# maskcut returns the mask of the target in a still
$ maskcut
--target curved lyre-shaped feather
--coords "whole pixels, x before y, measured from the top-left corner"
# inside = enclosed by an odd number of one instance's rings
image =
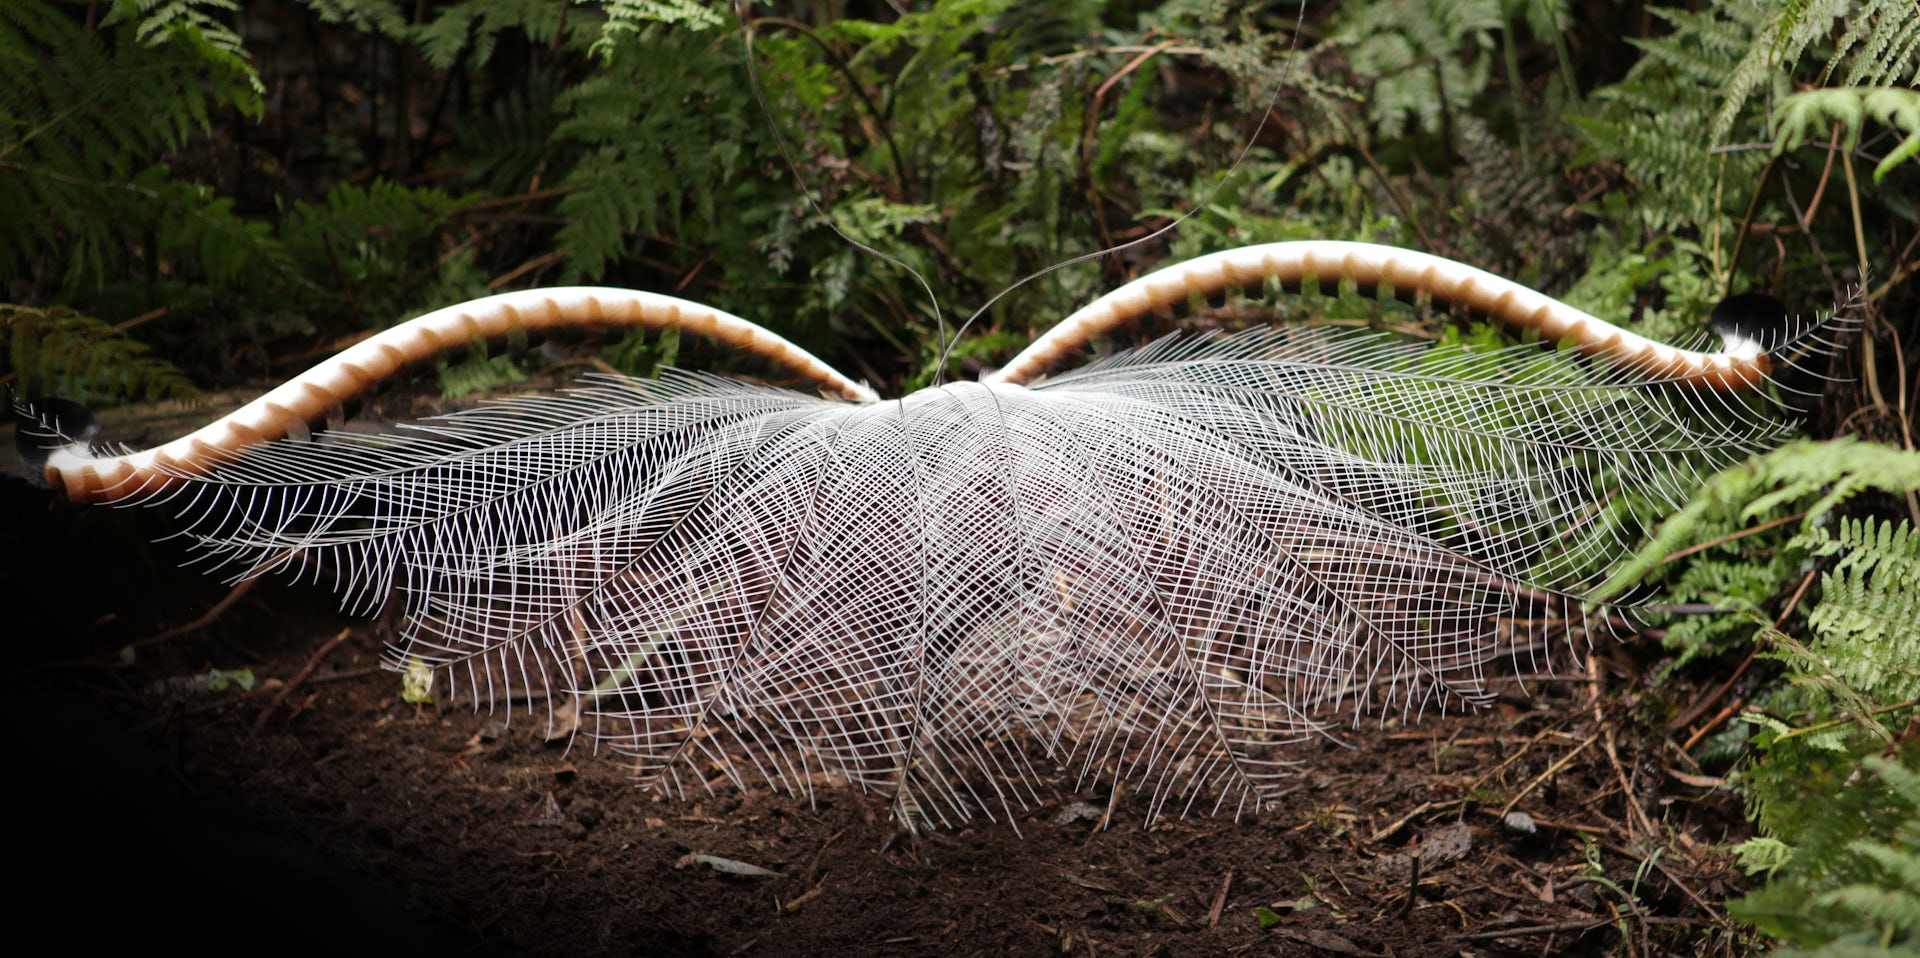
[[[1406,298],[1422,296],[1482,313],[1515,330],[1531,330],[1552,341],[1569,340],[1585,353],[1606,355],[1613,364],[1634,369],[1648,379],[1683,381],[1718,389],[1741,390],[1756,387],[1767,379],[1772,362],[1757,340],[1728,341],[1723,352],[1707,353],[1656,343],[1503,277],[1440,256],[1378,244],[1320,240],[1283,242],[1234,248],[1182,262],[1135,280],[1073,313],[987,380],[993,382],[1024,383],[1081,350],[1094,336],[1130,323],[1148,312],[1163,311],[1198,297],[1213,297],[1231,291],[1259,291],[1269,282],[1291,291],[1322,285],[1333,288],[1346,281],[1365,291],[1387,291]]]
[[[1176,795],[1259,802],[1280,788],[1297,742],[1324,733],[1341,709],[1477,700],[1501,615],[1574,604],[1651,519],[1681,501],[1701,474],[1777,442],[1787,429],[1766,399],[1737,390],[1766,381],[1770,344],[1804,351],[1828,326],[1714,356],[1651,344],[1587,317],[1546,331],[1575,338],[1578,349],[1470,351],[1313,328],[1172,339],[1042,381],[1034,376],[1115,318],[1231,287],[1357,283],[1462,302],[1515,324],[1576,314],[1547,297],[1431,256],[1356,244],[1277,244],[1170,268],[1099,301],[988,381],[935,386],[898,399],[847,402],[677,371],[655,381],[603,379],[560,397],[511,399],[379,437],[348,436],[211,451],[191,463],[152,455],[156,480],[120,485],[136,501],[168,503],[209,559],[245,576],[283,567],[332,581],[356,609],[399,599],[407,613],[392,661],[437,666],[474,685],[548,671],[580,695],[593,734],[629,759],[644,782],[672,791],[720,770],[802,792],[841,779],[890,794],[905,820],[946,822],[1043,801],[1039,756],[1085,778],[1114,775],[1153,781],[1155,808]],[[67,477],[85,452],[48,465],[68,491],[98,487]]]
[[[703,304],[651,292],[595,287],[563,287],[503,293],[437,310],[372,336],[204,428],[154,449],[102,457],[77,450],[55,451],[45,466],[46,479],[69,500],[106,502],[144,495],[173,484],[180,475],[197,475],[224,456],[285,435],[323,417],[329,409],[406,367],[478,340],[497,340],[516,332],[601,327],[675,328],[703,335],[778,363],[824,390],[855,401],[872,401],[879,397],[794,344],[756,324]]]

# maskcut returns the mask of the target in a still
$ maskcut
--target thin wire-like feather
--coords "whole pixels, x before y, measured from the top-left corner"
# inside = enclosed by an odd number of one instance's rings
[[[659,789],[706,786],[713,768],[806,794],[822,782],[847,781],[891,795],[903,820],[948,823],[1041,802],[1040,753],[1082,779],[1115,776],[1152,783],[1153,807],[1198,794],[1257,804],[1283,787],[1297,744],[1324,733],[1342,709],[1482,700],[1482,666],[1497,648],[1497,618],[1523,606],[1573,604],[1650,519],[1677,504],[1701,474],[1777,442],[1787,429],[1766,401],[1636,379],[1598,357],[1526,347],[1478,352],[1307,328],[1168,340],[1034,385],[955,383],[861,405],[681,372],[654,382],[604,378],[560,397],[512,399],[414,426],[399,435],[272,443],[225,455],[164,492],[207,559],[243,577],[283,567],[333,579],[351,607],[367,611],[396,596],[406,608],[394,663],[436,666],[480,684],[550,668],[581,698],[595,734]]]

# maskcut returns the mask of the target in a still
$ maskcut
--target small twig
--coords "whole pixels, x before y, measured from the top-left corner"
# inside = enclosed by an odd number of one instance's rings
[[[326,643],[310,657],[301,670],[288,680],[257,718],[252,729],[252,734],[257,735],[261,733],[276,710],[289,696],[294,690],[304,683],[325,657],[351,634],[351,629],[342,629],[339,633]]]
[[[260,580],[256,577],[243,580],[231,589],[228,594],[201,616],[190,622],[129,643],[128,649],[141,649],[195,631],[215,621],[243,596]]]
[[[544,268],[563,259],[571,253],[570,248],[563,246],[541,255],[531,258],[517,267],[491,280],[486,284],[489,291],[496,291],[524,274]]]
[[[447,217],[463,217],[480,209],[498,209],[504,205],[535,204],[541,200],[552,200],[557,196],[565,196],[575,190],[570,186],[548,186],[543,190],[536,190],[513,196],[496,196],[490,200],[478,200],[447,213]]]
[[[143,324],[166,316],[174,308],[170,305],[157,308],[112,326],[116,332],[124,333]]]
[[[1583,921],[1527,926],[1511,929],[1490,931],[1450,936],[1450,940],[1460,941],[1477,940],[1491,940],[1501,938],[1541,935],[1572,931],[1586,932],[1612,924],[1612,920]]]
[[[1920,706],[1920,697],[1902,702],[1869,710],[1864,713],[1851,714],[1805,727],[1795,728],[1779,734],[1774,739],[1775,743],[1800,735],[1848,724],[1857,723],[1861,717],[1872,717],[1891,712]]]
[[[1740,258],[1766,187],[1781,158],[1781,154],[1775,154],[1770,158],[1760,174],[1737,232],[1732,250],[1726,265],[1726,281],[1723,287],[1723,297],[1732,295],[1734,278],[1739,271]]]
[[[1224,910],[1235,874],[1234,869],[1229,868],[1222,881],[1220,888],[1211,905],[1208,915],[1208,929],[1217,928]]]
[[[1869,275],[1870,265],[1867,243],[1865,239],[1862,213],[1860,205],[1859,192],[1850,151],[1842,155],[1842,168],[1848,185],[1850,209],[1852,217],[1852,224],[1858,258],[1859,280],[1864,283]]]
[[[1203,56],[1209,51],[1200,47],[1157,46],[1131,45],[1112,46],[1088,48],[1069,53],[1044,57],[1028,63],[1015,63],[996,69],[994,75],[1003,75],[1045,67],[1050,67],[1080,59],[1109,54],[1134,54],[1149,50],[1179,56]]]
[[[1636,797],[1617,755],[1616,739],[1613,728],[1606,724],[1603,728],[1603,737],[1606,753],[1622,790],[1622,800],[1626,803],[1630,813],[1630,818],[1637,821],[1645,835],[1654,836],[1658,834]],[[1599,708],[1596,702],[1595,710],[1597,718]]]
[[[1669,731],[1676,731],[1691,724],[1728,693],[1756,658],[1761,645],[1755,643],[1732,674],[1712,693],[1697,702],[1667,724]],[[1808,571],[1780,615],[1775,620],[1774,626],[1777,630],[1792,613],[1810,586],[1819,570],[1816,568]],[[1711,730],[1710,722],[1707,731]]]
[[[1711,905],[1670,870],[1660,859],[1658,853],[1645,859],[1718,924],[1725,928],[1728,924],[1724,910]],[[1624,848],[1608,844],[1604,846],[1629,859],[1634,859],[1642,857]]]
[[[1559,731],[1565,723],[1559,723],[1543,729],[1531,738],[1512,754],[1492,769],[1478,778],[1464,792],[1470,794],[1492,779],[1524,755],[1535,745],[1546,737]]]
[[[1417,849],[1410,857],[1410,879],[1405,901],[1402,906],[1399,913],[1399,919],[1404,922],[1409,918],[1417,902],[1419,881],[1421,876],[1421,866],[1422,856]]]
[[[1804,217],[1809,222],[1817,211],[1831,177],[1834,162],[1837,155],[1842,128],[1837,124],[1832,131],[1832,136],[1828,145],[1821,175],[1817,182],[1815,192],[1808,202]]]
[[[1374,831],[1370,838],[1370,843],[1378,843],[1401,829],[1416,817],[1432,809],[1434,802],[1423,802],[1411,811],[1397,820]],[[1474,788],[1468,788],[1466,792],[1471,793]]]
[[[1504,818],[1522,800],[1541,784],[1561,770],[1575,758],[1594,744],[1596,739],[1588,737],[1532,780],[1502,808],[1499,817]]]
[[[808,890],[795,898],[780,904],[777,910],[783,914],[791,914],[820,895],[826,879],[824,872],[822,877]]]
[[[1775,528],[1805,518],[1807,513],[1804,512],[1770,521],[1763,524],[1734,532],[1703,543],[1669,554],[1661,562],[1671,562],[1707,549]]]
[[[1107,830],[1124,787],[1124,782],[1116,781],[1110,793],[1109,800],[1100,821],[1092,834],[1098,834]]]
[[[1718,728],[1745,705],[1745,699],[1738,699],[1724,707],[1709,720],[1692,733],[1680,747],[1682,755],[1689,753],[1698,742]]]

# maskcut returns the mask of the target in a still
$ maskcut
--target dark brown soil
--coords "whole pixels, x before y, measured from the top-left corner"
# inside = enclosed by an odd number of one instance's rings
[[[1740,889],[1724,847],[1745,832],[1737,800],[1679,753],[1660,720],[1697,694],[1682,683],[1657,690],[1638,677],[1657,653],[1633,640],[1593,660],[1598,682],[1581,677],[1503,683],[1502,705],[1487,712],[1368,722],[1302,757],[1299,781],[1274,808],[1253,816],[1168,815],[1148,824],[1144,796],[1063,783],[1053,802],[1018,818],[900,841],[879,799],[841,790],[802,799],[730,788],[677,801],[643,792],[588,741],[547,741],[544,706],[507,716],[403,703],[399,676],[377,669],[383,624],[340,617],[320,593],[266,582],[241,596],[211,625],[122,654],[127,645],[197,618],[227,593],[221,584],[173,568],[181,553],[144,542],[165,529],[164,516],[52,505],[44,494],[13,480],[5,488],[10,665],[6,679],[10,861],[31,890],[10,897],[16,914],[89,949],[166,944],[206,952],[439,955],[1451,955],[1738,954],[1751,943],[1727,927],[1719,904]],[[251,670],[252,691],[205,689],[214,668]],[[715,868],[731,860],[773,873],[742,877]]]

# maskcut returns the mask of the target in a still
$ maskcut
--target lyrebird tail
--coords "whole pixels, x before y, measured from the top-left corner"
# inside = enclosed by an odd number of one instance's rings
[[[875,401],[835,374],[812,377],[838,400],[677,371],[657,380],[600,379],[563,396],[513,399],[413,426],[398,436],[204,447],[192,463],[151,455],[62,485],[172,505],[205,557],[241,577],[283,567],[333,582],[355,609],[405,605],[395,664],[434,666],[471,685],[548,673],[579,696],[594,735],[629,758],[644,782],[672,791],[725,773],[802,792],[841,779],[886,792],[906,820],[944,822],[1044,801],[1040,759],[1081,775],[1150,779],[1156,807],[1178,795],[1257,803],[1280,789],[1297,746],[1352,709],[1480,700],[1501,617],[1520,607],[1565,615],[1655,518],[1681,502],[1702,475],[1776,443],[1792,428],[1762,392],[1775,356],[1818,347],[1834,321],[1756,339],[1745,327],[1717,354],[1654,345],[1502,279],[1422,254],[1358,244],[1279,244],[1234,251],[1148,277],[1084,310],[997,376]],[[1228,288],[1336,286],[1345,282],[1450,301],[1569,340],[1573,349],[1436,347],[1317,327],[1176,338],[1036,382],[1039,372],[1115,321]],[[56,479],[83,467],[71,453],[48,464]]]

